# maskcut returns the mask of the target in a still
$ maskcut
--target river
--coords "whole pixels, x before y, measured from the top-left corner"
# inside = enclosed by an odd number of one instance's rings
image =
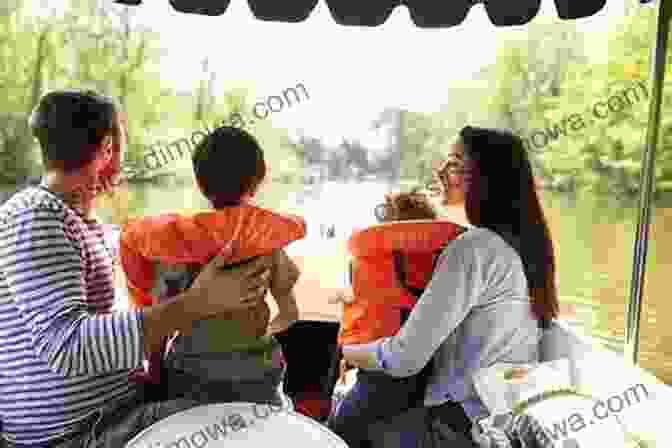
[[[633,204],[624,204],[582,193],[578,199],[561,194],[543,191],[542,199],[555,244],[561,302],[573,305],[576,311],[575,318],[592,334],[620,346],[624,336],[626,303],[628,299],[637,211]],[[319,250],[325,225],[334,224],[336,239],[346,238],[352,228],[374,223],[373,207],[381,201],[389,186],[382,183],[329,182],[301,192],[298,186],[275,183],[265,185],[258,199],[260,205],[304,215],[308,222],[308,238],[300,244],[300,252]],[[664,315],[672,315],[672,304],[666,303],[672,264],[672,208],[658,207],[653,213],[642,314],[640,357],[642,366],[667,383],[672,383],[672,325],[665,324]],[[189,185],[133,185],[121,193],[116,208],[107,204],[99,209],[104,221],[115,222],[127,215],[151,214],[169,211],[198,209],[208,206],[198,193]]]

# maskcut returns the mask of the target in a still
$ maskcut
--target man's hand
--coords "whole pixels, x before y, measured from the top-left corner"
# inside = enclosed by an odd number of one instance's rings
[[[147,356],[161,349],[162,338],[173,334],[178,331],[184,334],[189,332],[194,322],[212,317],[229,311],[248,309],[257,305],[264,300],[270,281],[271,256],[261,256],[252,261],[234,267],[226,266],[234,252],[230,248],[213,259],[202,269],[189,290],[164,302],[143,309],[144,335],[145,352]]]
[[[261,256],[252,261],[233,267],[227,266],[232,254],[231,248],[212,260],[205,266],[194,281],[188,292],[189,298],[186,306],[195,310],[205,318],[226,312],[251,308],[257,305],[260,300],[264,300],[270,281],[272,262],[271,256]]]

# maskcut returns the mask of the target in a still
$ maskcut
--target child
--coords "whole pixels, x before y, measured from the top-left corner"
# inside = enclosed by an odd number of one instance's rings
[[[460,226],[439,219],[435,210],[425,195],[413,192],[386,195],[384,203],[375,208],[375,216],[381,224],[356,233],[350,238],[349,247],[354,259],[351,270],[352,297],[348,300],[342,296],[344,307],[338,344],[361,343],[395,334],[408,318],[415,302],[421,295],[428,282],[442,248],[462,230]],[[367,427],[376,421],[396,415],[410,408],[423,399],[428,377],[432,370],[431,360],[418,374],[403,378],[393,377],[381,372],[359,370],[354,384],[335,407],[328,423],[329,427],[352,447],[365,446]],[[341,382],[350,368],[343,359],[341,363]],[[357,403],[366,403],[365,408]]]
[[[284,331],[298,319],[298,306],[292,289],[300,274],[297,267],[284,250],[285,245],[304,237],[306,227],[303,218],[275,213],[255,206],[252,201],[267,172],[263,153],[256,140],[244,130],[231,127],[220,127],[205,138],[194,150],[193,165],[197,186],[212,205],[214,210],[195,214],[167,214],[128,220],[122,231],[120,248],[122,266],[126,274],[132,306],[146,306],[173,296],[189,287],[203,265],[229,244],[235,244],[239,258],[231,260],[232,264],[249,261],[257,256],[271,254],[274,260],[270,291],[278,306],[278,314],[269,326],[270,308],[264,300],[254,309],[232,312],[196,323],[188,334],[175,334],[165,352],[152,354],[145,379],[160,384],[167,394],[163,399],[188,398],[207,404],[217,402],[245,402],[283,404],[280,388],[285,368],[281,348],[273,334]]]
[[[437,219],[438,215],[434,207],[425,195],[419,192],[419,189],[415,189],[410,192],[406,193],[387,194],[384,199],[384,203],[377,206],[374,210],[374,214],[379,222],[387,222],[417,220]],[[340,382],[345,383],[347,373],[353,368],[345,360],[341,360],[340,365]],[[404,322],[407,316],[403,317]]]
[[[437,219],[438,215],[432,204],[424,194],[420,193],[418,189],[405,193],[389,194],[385,196],[385,202],[376,208],[376,218],[381,222],[416,220]]]

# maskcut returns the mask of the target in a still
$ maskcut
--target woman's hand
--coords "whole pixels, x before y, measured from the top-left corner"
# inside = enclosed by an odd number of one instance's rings
[[[361,348],[356,348],[359,346],[350,346],[346,345],[342,347],[343,361],[352,366],[366,370],[377,370],[377,361],[375,353]]]
[[[258,305],[260,301],[264,300],[270,283],[272,260],[271,256],[260,256],[252,261],[233,267],[227,266],[233,253],[233,249],[229,248],[211,260],[202,270],[194,281],[187,293],[190,297],[186,306],[198,310],[198,314],[209,317],[226,312],[251,308]]]
[[[340,368],[338,383],[343,384],[347,384],[347,373],[355,369],[355,367],[349,363],[344,359],[341,359],[340,364],[339,362]]]

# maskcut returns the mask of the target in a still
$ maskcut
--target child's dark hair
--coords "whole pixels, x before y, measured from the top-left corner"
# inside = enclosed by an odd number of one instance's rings
[[[376,216],[380,222],[432,219],[436,219],[437,215],[436,211],[426,196],[417,190],[393,194],[389,194],[385,196],[385,203],[377,207],[376,212]]]
[[[256,139],[246,131],[234,127],[224,126],[216,129],[199,143],[194,151],[192,159],[196,181],[201,191],[211,202],[214,208],[219,208],[240,205],[241,197],[247,193],[254,193],[266,176],[266,166],[261,148]]]

